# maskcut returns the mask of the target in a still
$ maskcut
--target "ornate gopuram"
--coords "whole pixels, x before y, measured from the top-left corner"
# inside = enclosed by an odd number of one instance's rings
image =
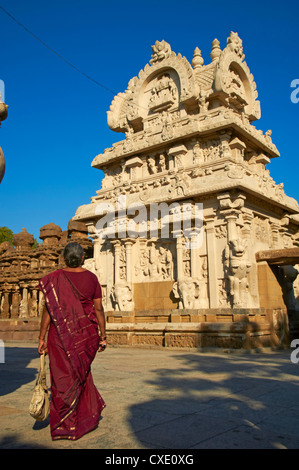
[[[270,346],[289,346],[290,330],[296,331],[297,291],[297,269],[293,266],[299,263],[298,235],[299,207],[296,201],[285,194],[282,183],[277,184],[271,177],[268,167],[272,159],[280,156],[272,140],[271,129],[264,133],[253,125],[262,115],[254,78],[244,58],[242,42],[237,33],[231,32],[223,51],[217,38],[212,43],[211,62],[205,65],[199,48],[195,49],[191,64],[180,54],[176,54],[166,41],[156,41],[148,64],[129,83],[126,91],[115,96],[108,113],[108,126],[113,130],[124,134],[125,138],[95,157],[91,166],[104,172],[101,189],[91,198],[91,202],[78,208],[73,219],[85,222],[94,243],[94,258],[90,262],[102,285],[109,344],[136,346],[255,348]],[[279,249],[280,259],[274,256]]]
[[[43,226],[40,230],[40,238],[43,243],[34,249],[34,238],[24,227],[22,232],[14,235],[13,240],[13,245],[7,241],[0,244],[0,339],[6,341],[10,340],[17,341],[37,341],[41,316],[45,304],[43,296],[38,287],[39,279],[53,270],[65,267],[62,252],[66,244],[74,241],[79,243],[85,248],[87,266],[93,255],[92,241],[88,238],[87,228],[83,222],[69,221],[68,230],[64,231],[58,226],[53,223]]]

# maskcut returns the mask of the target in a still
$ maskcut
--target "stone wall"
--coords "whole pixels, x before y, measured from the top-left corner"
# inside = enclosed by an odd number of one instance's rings
[[[114,345],[131,346],[200,348],[217,347],[233,349],[248,349],[268,347],[287,347],[289,343],[286,309],[242,309],[238,311],[211,309],[189,310],[181,312],[177,310],[159,310],[135,312],[134,316],[130,313],[108,313],[107,331],[109,344]]]

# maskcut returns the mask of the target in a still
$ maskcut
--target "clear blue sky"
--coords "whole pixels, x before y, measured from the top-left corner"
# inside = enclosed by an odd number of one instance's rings
[[[245,59],[255,79],[261,103],[262,118],[254,124],[264,132],[271,128],[273,141],[282,155],[267,167],[276,183],[284,182],[286,194],[299,200],[298,161],[298,125],[299,105],[291,102],[291,81],[299,78],[298,2],[241,1],[159,0],[144,1],[54,0],[47,2],[38,0],[0,0],[0,4],[37,36],[81,70],[116,93],[125,91],[129,80],[141,71],[151,58],[151,46],[157,40],[165,39],[176,53],[181,53],[191,62],[196,45],[200,48],[206,64],[210,62],[211,42],[217,37],[223,50],[231,30],[238,32],[243,42]],[[103,173],[91,167],[91,160],[124,136],[108,129],[106,114],[115,95],[85,78],[44,47],[0,10],[1,50],[0,77],[5,83],[5,101],[9,106],[9,116],[0,127],[0,143],[6,158],[6,174],[0,186],[0,226],[7,226],[17,233],[24,227],[38,239],[40,226],[53,222],[64,230],[79,205],[86,204],[99,188]]]

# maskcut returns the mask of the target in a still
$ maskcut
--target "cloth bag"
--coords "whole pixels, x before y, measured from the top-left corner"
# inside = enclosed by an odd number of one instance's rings
[[[49,413],[50,403],[49,398],[49,394],[46,382],[46,369],[45,352],[40,357],[40,367],[38,375],[36,381],[32,398],[30,404],[29,408],[29,412],[32,417],[38,421],[44,421],[47,417]]]

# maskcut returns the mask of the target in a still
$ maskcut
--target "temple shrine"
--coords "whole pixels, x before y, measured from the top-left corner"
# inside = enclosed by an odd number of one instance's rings
[[[110,345],[165,347],[198,347],[252,348],[272,346],[289,346],[290,338],[299,333],[297,314],[299,310],[298,294],[299,234],[299,207],[296,200],[286,195],[282,183],[276,183],[270,175],[271,160],[281,155],[272,140],[272,130],[262,131],[253,125],[262,116],[254,77],[245,61],[242,40],[232,31],[223,50],[216,38],[212,43],[211,62],[205,65],[199,47],[195,49],[191,63],[183,56],[174,52],[166,41],[158,41],[153,45],[151,58],[140,73],[131,79],[126,90],[115,97],[108,112],[108,126],[116,132],[125,134],[123,139],[93,158],[92,167],[104,171],[102,186],[88,203],[79,207],[71,222],[86,227],[85,240],[93,240],[85,266],[97,274],[103,289],[103,302],[107,318],[107,332]],[[0,278],[2,297],[1,317],[17,316],[17,301],[13,302],[14,295],[4,291]],[[0,255],[1,275],[9,269]],[[33,256],[32,263],[40,263],[43,253],[41,249],[39,258]],[[36,301],[36,294],[31,293],[30,299]],[[23,289],[22,299],[28,295]]]

